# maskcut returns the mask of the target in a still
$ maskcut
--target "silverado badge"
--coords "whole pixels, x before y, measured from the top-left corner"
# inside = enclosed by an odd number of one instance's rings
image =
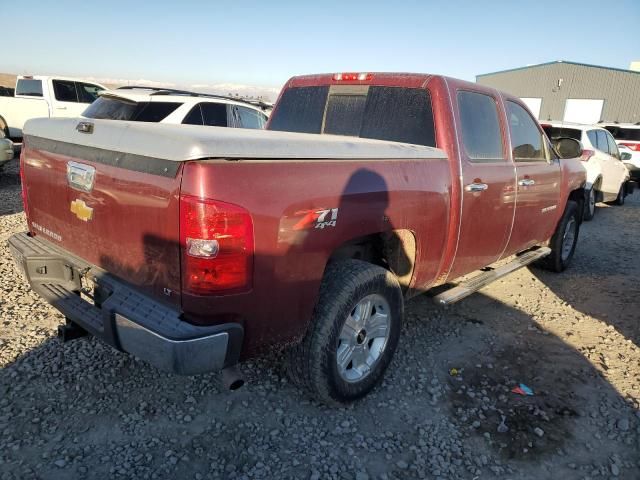
[[[93,208],[87,206],[83,200],[77,199],[71,202],[70,211],[76,215],[82,221],[86,222],[92,219],[93,213]]]

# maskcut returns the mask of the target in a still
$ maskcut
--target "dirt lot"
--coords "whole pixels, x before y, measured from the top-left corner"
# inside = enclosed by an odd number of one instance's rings
[[[573,267],[562,275],[525,269],[446,310],[436,308],[425,294],[409,303],[400,349],[382,386],[364,400],[345,409],[329,409],[306,399],[284,377],[278,354],[242,366],[249,385],[236,392],[223,392],[216,374],[189,378],[166,375],[95,340],[80,340],[63,345],[54,336],[62,316],[31,293],[12,265],[5,239],[26,227],[19,200],[19,178],[13,165],[0,175],[0,468],[0,479],[57,478],[310,478],[363,479],[372,478],[489,478],[534,479],[640,478],[640,234],[640,193],[627,199],[625,207],[599,206],[594,222],[583,225]],[[510,392],[519,382],[531,387],[536,395],[526,397]]]

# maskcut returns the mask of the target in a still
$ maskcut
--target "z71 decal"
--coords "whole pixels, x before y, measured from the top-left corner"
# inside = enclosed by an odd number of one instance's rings
[[[296,212],[295,216],[302,215],[304,216],[293,226],[293,230],[301,230],[314,228],[317,229],[323,229],[327,227],[335,227],[338,216],[338,208],[334,208],[332,209],[325,209],[302,211]]]

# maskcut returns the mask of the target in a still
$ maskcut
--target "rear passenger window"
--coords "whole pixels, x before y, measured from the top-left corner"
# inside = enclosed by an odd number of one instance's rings
[[[72,81],[52,80],[54,93],[56,100],[63,102],[73,102],[77,103],[78,99],[76,93],[75,83]]]
[[[545,151],[543,141],[543,135],[538,127],[537,123],[526,110],[519,105],[507,100],[506,104],[511,136],[512,152],[514,161],[546,161]]]
[[[477,162],[500,160],[504,159],[502,144],[502,138],[495,99],[488,95],[467,91],[459,91],[457,95],[461,124],[463,144],[469,159]]]
[[[227,113],[227,108],[226,104],[216,103],[201,103],[200,106],[202,110],[202,113],[204,125],[211,126],[226,127],[228,126]]]
[[[193,107],[191,111],[187,114],[182,123],[192,125],[204,125],[200,104],[198,104]]]

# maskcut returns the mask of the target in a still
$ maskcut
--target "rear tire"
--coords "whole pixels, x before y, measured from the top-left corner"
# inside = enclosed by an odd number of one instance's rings
[[[536,263],[541,267],[558,273],[564,271],[570,264],[574,254],[578,239],[580,226],[580,217],[581,217],[577,203],[572,200],[568,201],[564,212],[550,241],[549,246],[552,252],[547,256]]]
[[[584,221],[590,221],[594,218],[596,211],[597,192],[594,185],[586,194],[586,199],[583,218]]]
[[[625,204],[626,188],[626,182],[623,182],[620,187],[618,194],[615,200],[610,203],[613,205],[621,206]]]
[[[349,402],[363,397],[380,382],[396,350],[400,335],[403,312],[403,298],[400,286],[395,276],[384,268],[358,260],[346,260],[332,263],[326,269],[311,324],[302,342],[288,350],[286,354],[287,374],[296,385],[304,389],[314,397],[329,405]]]

